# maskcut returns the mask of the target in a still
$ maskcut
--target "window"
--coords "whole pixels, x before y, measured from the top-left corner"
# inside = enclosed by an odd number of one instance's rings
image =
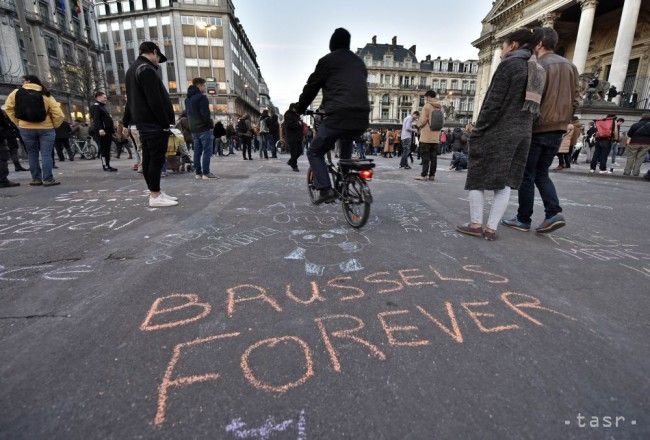
[[[109,10],[111,14],[117,14],[118,12],[118,5],[116,2],[113,2],[109,3]]]
[[[439,80],[435,79],[433,80],[432,81],[432,89],[434,90],[438,90],[439,88]]]
[[[44,38],[47,52],[49,57],[53,58],[58,59],[58,53],[56,40],[51,35],[45,34],[44,33]]]
[[[63,46],[63,56],[65,60],[70,62],[74,61],[73,51],[72,48],[71,44],[67,43],[63,43],[62,48]]]
[[[106,23],[100,23],[98,26],[99,32],[102,33],[107,32],[107,27]]]
[[[385,108],[381,110],[381,119],[385,120],[389,119],[389,109]]]
[[[122,12],[130,12],[131,10],[130,1],[126,0],[128,1],[123,1],[121,2],[121,6]]]
[[[164,16],[162,17],[161,18],[161,23],[163,26],[166,25],[170,25],[171,23],[170,17],[168,16]]]
[[[134,6],[134,10],[138,11],[142,11],[144,9],[143,6],[143,0],[134,0],[133,2]]]
[[[441,80],[440,85],[440,90],[443,90],[441,91],[446,92],[447,88],[447,81],[445,80]]]
[[[147,0],[147,9],[156,9],[156,0]]]
[[[160,0],[160,6],[163,7],[169,7],[170,5],[170,0]]]
[[[130,30],[132,27],[131,22],[129,21],[124,21],[122,24],[124,30]],[[126,39],[129,40],[129,38]]]
[[[111,30],[114,31],[119,31],[119,23],[117,22],[111,22]]]
[[[452,80],[451,83],[451,89],[453,90],[457,90],[458,88],[458,81],[456,80]]]
[[[150,17],[152,18],[148,18],[147,22],[148,22],[149,27],[157,27],[157,22],[155,17]]]

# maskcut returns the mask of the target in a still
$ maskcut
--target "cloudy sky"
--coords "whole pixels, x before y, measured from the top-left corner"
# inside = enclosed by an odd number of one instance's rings
[[[343,27],[349,30],[352,36],[352,49],[363,47],[375,34],[379,43],[390,43],[393,36],[397,36],[399,44],[408,47],[416,44],[418,60],[427,55],[465,59],[478,58],[478,51],[469,44],[480,35],[481,21],[491,8],[492,0],[431,0],[423,2],[402,2],[388,0],[233,0],[236,14],[240,19],[255,49],[263,75],[269,86],[272,100],[283,111],[299,97],[303,85],[315,66],[318,59],[328,53],[329,38],[336,27]]]

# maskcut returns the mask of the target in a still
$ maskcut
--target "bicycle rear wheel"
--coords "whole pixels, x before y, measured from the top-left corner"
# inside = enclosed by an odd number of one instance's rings
[[[307,172],[307,186],[310,199],[313,204],[315,204],[315,202],[318,197],[318,191],[314,186],[315,175],[311,168],[309,168]]]
[[[372,202],[372,197],[367,183],[359,177],[354,175],[348,177],[343,190],[342,205],[345,218],[348,224],[354,228],[360,228],[364,226],[368,220],[370,213],[370,206]]]

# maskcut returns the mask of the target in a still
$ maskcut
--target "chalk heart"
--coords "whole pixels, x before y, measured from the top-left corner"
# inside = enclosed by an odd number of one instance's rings
[[[197,294],[190,293],[186,294],[179,293],[175,293],[156,299],[150,308],[144,320],[140,326],[140,331],[154,331],[164,329],[173,328],[191,323],[199,320],[207,316],[211,310],[211,305],[208,303],[199,302],[199,298]],[[165,315],[185,309],[197,309],[198,313],[194,316],[187,318],[174,320],[159,324],[151,324],[156,316]],[[169,307],[161,307],[164,302],[173,299],[184,299],[187,301],[183,304]]]

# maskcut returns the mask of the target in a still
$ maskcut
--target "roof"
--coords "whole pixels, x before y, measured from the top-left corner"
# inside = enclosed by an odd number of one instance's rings
[[[357,55],[362,58],[371,53],[373,60],[382,61],[384,56],[388,51],[391,51],[396,62],[403,62],[406,57],[410,56],[413,62],[418,62],[415,54],[402,46],[403,45],[379,44],[368,43],[365,47],[357,50]]]

